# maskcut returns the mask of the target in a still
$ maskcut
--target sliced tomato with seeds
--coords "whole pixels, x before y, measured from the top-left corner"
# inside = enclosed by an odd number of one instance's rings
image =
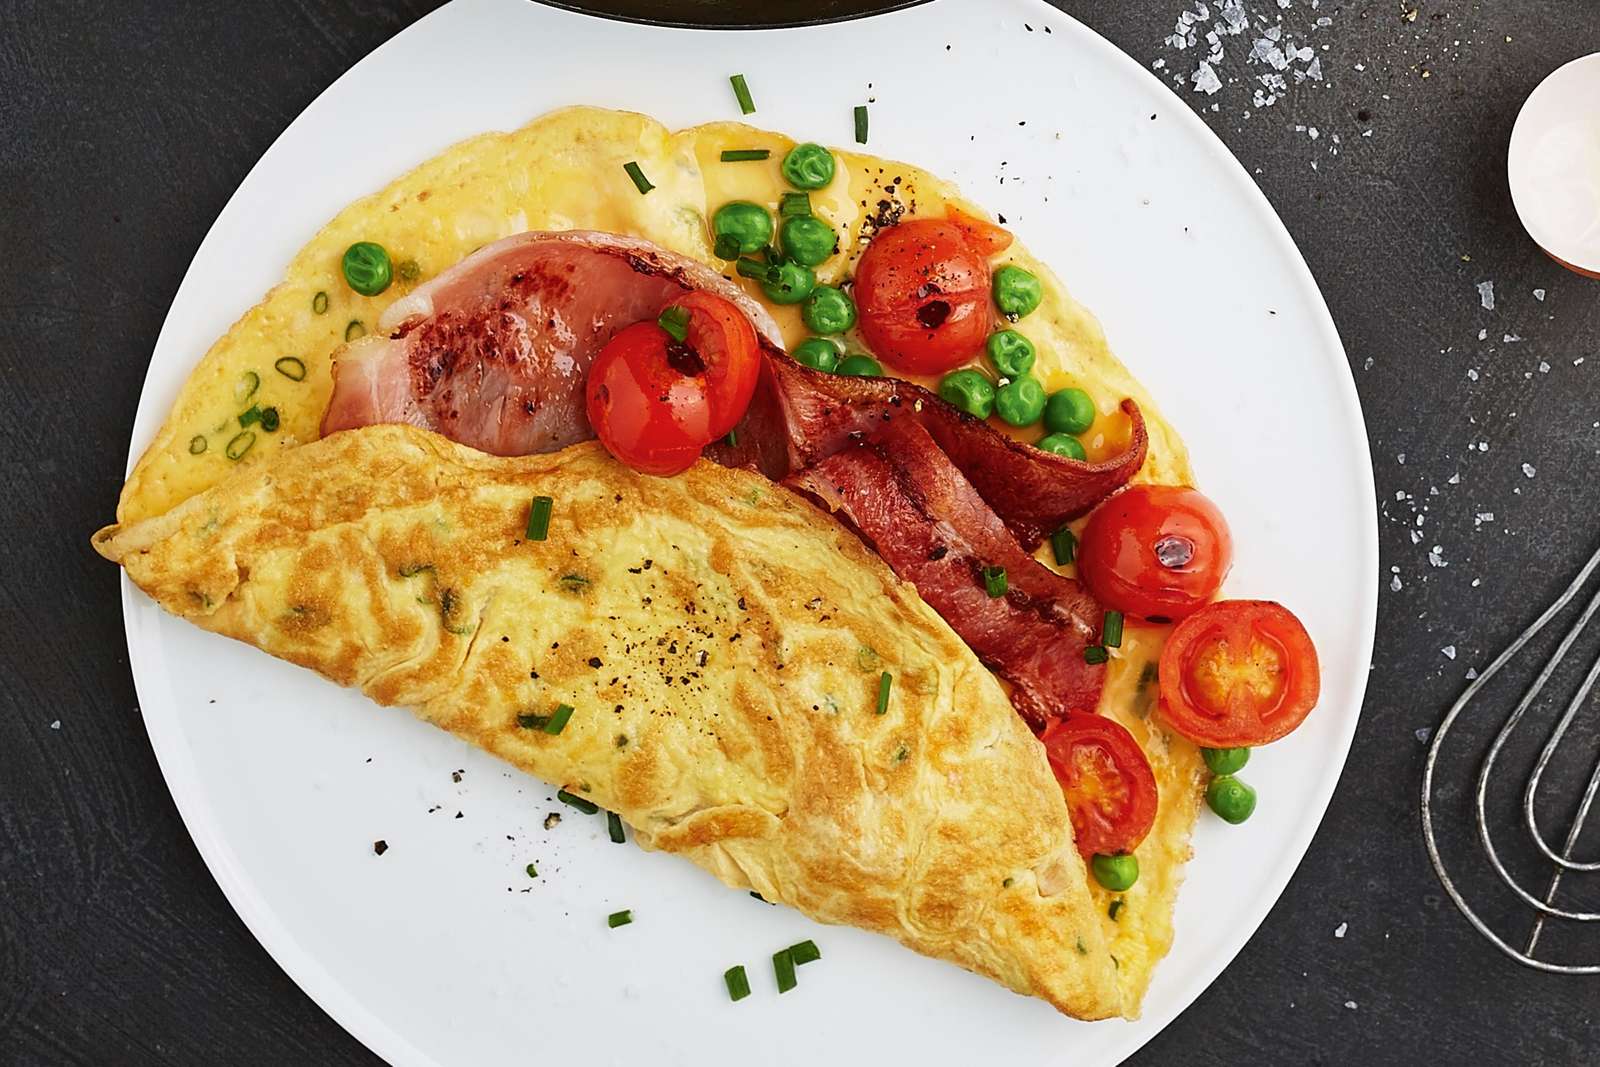
[[[1153,824],[1158,804],[1158,793],[1153,771],[1143,750],[1127,729],[1112,719],[1096,714],[1074,714],[1052,721],[1041,736],[1050,763],[1065,796],[1078,850],[1084,855],[1130,853],[1145,839]]]
[[[1229,600],[1212,604],[1181,622],[1171,634],[1161,656],[1159,672],[1162,713],[1174,730],[1195,743],[1210,748],[1257,746],[1282,738],[1302,723],[1320,696],[1320,667],[1312,639],[1296,616],[1281,605],[1271,601]]]

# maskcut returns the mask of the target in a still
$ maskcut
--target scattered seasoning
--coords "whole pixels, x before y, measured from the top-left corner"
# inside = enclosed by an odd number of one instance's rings
[[[864,105],[859,105],[854,108],[854,131],[856,143],[865,145],[868,141],[868,108]]]
[[[795,988],[797,984],[795,970],[795,963],[790,949],[785,949],[772,955],[773,966],[779,993],[784,993]]]
[[[546,831],[550,830],[560,823],[561,817],[559,813],[555,812],[549,812],[546,816],[543,822],[543,826]]]
[[[351,320],[347,325],[344,334],[344,339],[347,343],[355,340],[365,335],[367,331],[361,320]]]
[[[532,497],[526,531],[526,538],[531,541],[543,541],[547,539],[549,523],[553,509],[553,498],[546,496]]]
[[[1074,562],[1077,544],[1077,538],[1069,527],[1063,526],[1051,535],[1050,542],[1057,565],[1066,565]]]
[[[561,576],[558,583],[568,592],[577,592],[591,584],[589,579],[579,574],[568,573]]]
[[[311,306],[314,314],[321,315],[327,312],[329,304],[329,298],[327,292],[323,291],[319,291],[313,296]]]
[[[625,164],[624,168],[638,191],[642,195],[648,194],[655,187],[645,176],[636,161],[631,161]]]
[[[680,343],[686,342],[690,315],[688,309],[677,305],[666,307],[659,315],[657,321],[658,326],[676,341]]]
[[[813,215],[808,192],[787,192],[782,194],[779,207],[779,213],[781,217],[787,218],[808,216]]]
[[[731,76],[729,80],[738,103],[742,114],[747,115],[754,113],[756,109],[744,75],[739,73]]]
[[[1092,665],[1106,664],[1110,655],[1104,646],[1092,645],[1086,647],[1083,654],[1085,663]]]
[[[626,842],[626,838],[624,828],[619,816],[614,812],[606,811],[608,834],[612,842],[621,844]]]
[[[275,361],[274,368],[285,377],[293,381],[302,381],[306,378],[307,370],[305,363],[297,357],[285,356]]]
[[[225,454],[230,460],[238,461],[253,447],[257,435],[252,431],[243,431],[232,438],[225,447]]]
[[[1117,921],[1120,912],[1124,906],[1124,901],[1120,898],[1112,900],[1108,908],[1108,917],[1113,921]]]
[[[876,714],[881,715],[885,714],[888,706],[893,678],[891,672],[885,671],[880,674],[876,705]]]
[[[1102,632],[1102,644],[1109,648],[1121,646],[1123,637],[1124,621],[1124,616],[1122,612],[1114,610],[1106,610],[1104,617]]]
[[[597,805],[586,799],[569,792],[562,788],[557,794],[557,799],[577,809],[586,814],[596,814],[600,809]]]
[[[813,940],[808,939],[791,946],[787,951],[796,965],[801,965],[821,959],[820,950]]]
[[[1076,941],[1076,951],[1081,955],[1088,955],[1088,949],[1080,937]]]
[[[1006,594],[1008,585],[1005,567],[983,567],[982,572],[986,593],[991,598],[999,598]]]
[[[732,150],[723,150],[720,155],[720,161],[725,162],[760,161],[770,158],[771,153],[769,149],[734,149]]]
[[[208,444],[207,439],[202,435],[197,435],[193,437],[189,443],[189,452],[195,455],[202,454],[207,450]]]
[[[608,927],[615,929],[619,927],[631,924],[633,920],[630,908],[609,914],[607,918]]]
[[[749,996],[751,991],[745,969],[742,965],[737,965],[725,971],[724,978],[730,1000],[736,1002]]]
[[[529,862],[526,866],[525,870],[527,875],[530,879],[539,877],[534,863]]]
[[[376,855],[381,856],[389,849],[386,840],[380,839],[374,842],[373,846],[373,850]]]

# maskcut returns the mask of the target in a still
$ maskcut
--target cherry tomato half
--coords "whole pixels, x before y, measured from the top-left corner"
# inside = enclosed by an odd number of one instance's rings
[[[1113,496],[1097,507],[1083,531],[1078,556],[1078,576],[1105,606],[1158,622],[1185,618],[1210,601],[1218,592],[1232,564],[1232,536],[1222,514],[1208,498],[1190,487],[1135,485]]]
[[[1190,616],[1174,629],[1163,651],[1159,667],[1161,703],[1164,716],[1175,731],[1198,744],[1211,748],[1257,746],[1279,739],[1297,727],[1316,704],[1320,693],[1320,668],[1313,642],[1296,616],[1281,605],[1268,601],[1232,600],[1215,603]]]
[[[990,272],[986,258],[974,249],[962,229],[952,221],[921,219],[903,223],[878,233],[870,242],[857,267],[854,288],[863,338],[882,361],[910,373],[938,374],[970,361],[982,348],[990,328]]]
[[[1097,714],[1073,714],[1051,722],[1041,736],[1051,765],[1065,796],[1077,847],[1085,857],[1100,854],[1111,855],[1133,851],[1151,830],[1157,809],[1158,793],[1153,771],[1140,745],[1125,728],[1113,720]]]
[[[679,307],[689,311],[686,342],[705,365],[705,380],[711,412],[709,440],[727,434],[742,418],[754,393],[760,370],[759,346],[754,328],[742,312],[728,300],[704,291],[691,291],[669,302],[662,308]]]
[[[624,328],[603,347],[591,366],[586,385],[587,415],[601,442],[618,459],[641,472],[664,476],[679,473],[694,463],[702,447],[712,439],[712,416],[703,367],[683,343],[677,342],[653,320]]]
[[[947,208],[947,219],[962,230],[972,248],[983,256],[994,256],[1006,250],[1013,243],[1014,237],[1009,231],[980,217],[969,214],[952,205]]]

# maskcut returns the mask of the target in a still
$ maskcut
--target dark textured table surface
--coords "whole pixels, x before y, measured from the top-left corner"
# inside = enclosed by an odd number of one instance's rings
[[[1135,1059],[1141,1063],[1571,1063],[1600,1061],[1600,978],[1558,978],[1515,967],[1472,933],[1442,897],[1423,850],[1416,811],[1424,732],[1459,691],[1467,668],[1484,663],[1582,563],[1595,542],[1592,466],[1600,446],[1600,284],[1568,275],[1539,254],[1518,228],[1504,184],[1506,143],[1520,100],[1557,64],[1600,48],[1600,9],[1581,1],[1248,0],[1244,31],[1206,42],[1228,7],[1213,0],[1190,45],[1178,24],[1182,0],[1060,0],[1062,6],[1166,78],[1254,173],[1311,263],[1345,341],[1368,421],[1381,505],[1382,585],[1378,643],[1367,707],[1341,787],[1297,876],[1253,940],[1210,990]],[[293,985],[247,932],[209,876],[176,814],[144,733],[126,661],[115,571],[91,553],[85,538],[111,513],[148,352],[189,259],[229,194],[275,137],[333,78],[433,5],[427,0],[163,4],[12,0],[0,16],[0,394],[8,571],[0,671],[0,1061],[7,1063],[370,1063],[374,1058]],[[1277,20],[1294,44],[1280,90],[1259,80],[1273,62],[1246,54]],[[717,5],[701,0],[675,6],[695,17]]]

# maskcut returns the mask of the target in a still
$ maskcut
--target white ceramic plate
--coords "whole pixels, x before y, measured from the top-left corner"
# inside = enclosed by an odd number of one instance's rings
[[[124,583],[130,657],[152,743],[181,813],[211,871],[256,938],[315,1000],[371,1048],[398,1065],[529,1063],[581,1056],[585,1063],[973,1062],[1112,1064],[1148,1040],[1218,975],[1266,915],[1305,852],[1339,776],[1361,705],[1373,638],[1377,577],[1374,493],[1364,426],[1343,351],[1314,282],[1288,235],[1246,173],[1180,99],[1102,39],[1038,0],[949,0],[846,25],[759,32],[687,31],[609,22],[514,0],[458,0],[398,35],[329,88],[284,133],[240,186],[198,251],[158,339],[135,426],[134,455],[150,440],[198,355],[275,282],[292,254],[339,208],[468,134],[519,125],[555,105],[586,103],[647,111],[673,126],[738,116],[726,76],[748,73],[763,125],[820,142],[849,143],[852,106],[872,97],[870,151],[926,164],[998,212],[1102,319],[1113,344],[1188,439],[1202,484],[1230,518],[1238,546],[1230,593],[1276,597],[1294,607],[1313,633],[1324,663],[1323,705],[1300,731],[1251,761],[1262,805],[1243,829],[1201,818],[1171,956],[1159,967],[1140,1022],[1077,1023],[979,978],[860,931],[825,927],[725,888],[682,860],[609,844],[601,822],[561,808],[548,789],[425,724],[168,616]],[[768,954],[805,936],[824,948],[796,991],[776,997]],[[721,988],[724,968],[745,963],[756,995],[734,1006]],[[636,923],[612,932],[604,916],[627,906]],[[552,833],[540,824],[552,809],[566,816]]]

